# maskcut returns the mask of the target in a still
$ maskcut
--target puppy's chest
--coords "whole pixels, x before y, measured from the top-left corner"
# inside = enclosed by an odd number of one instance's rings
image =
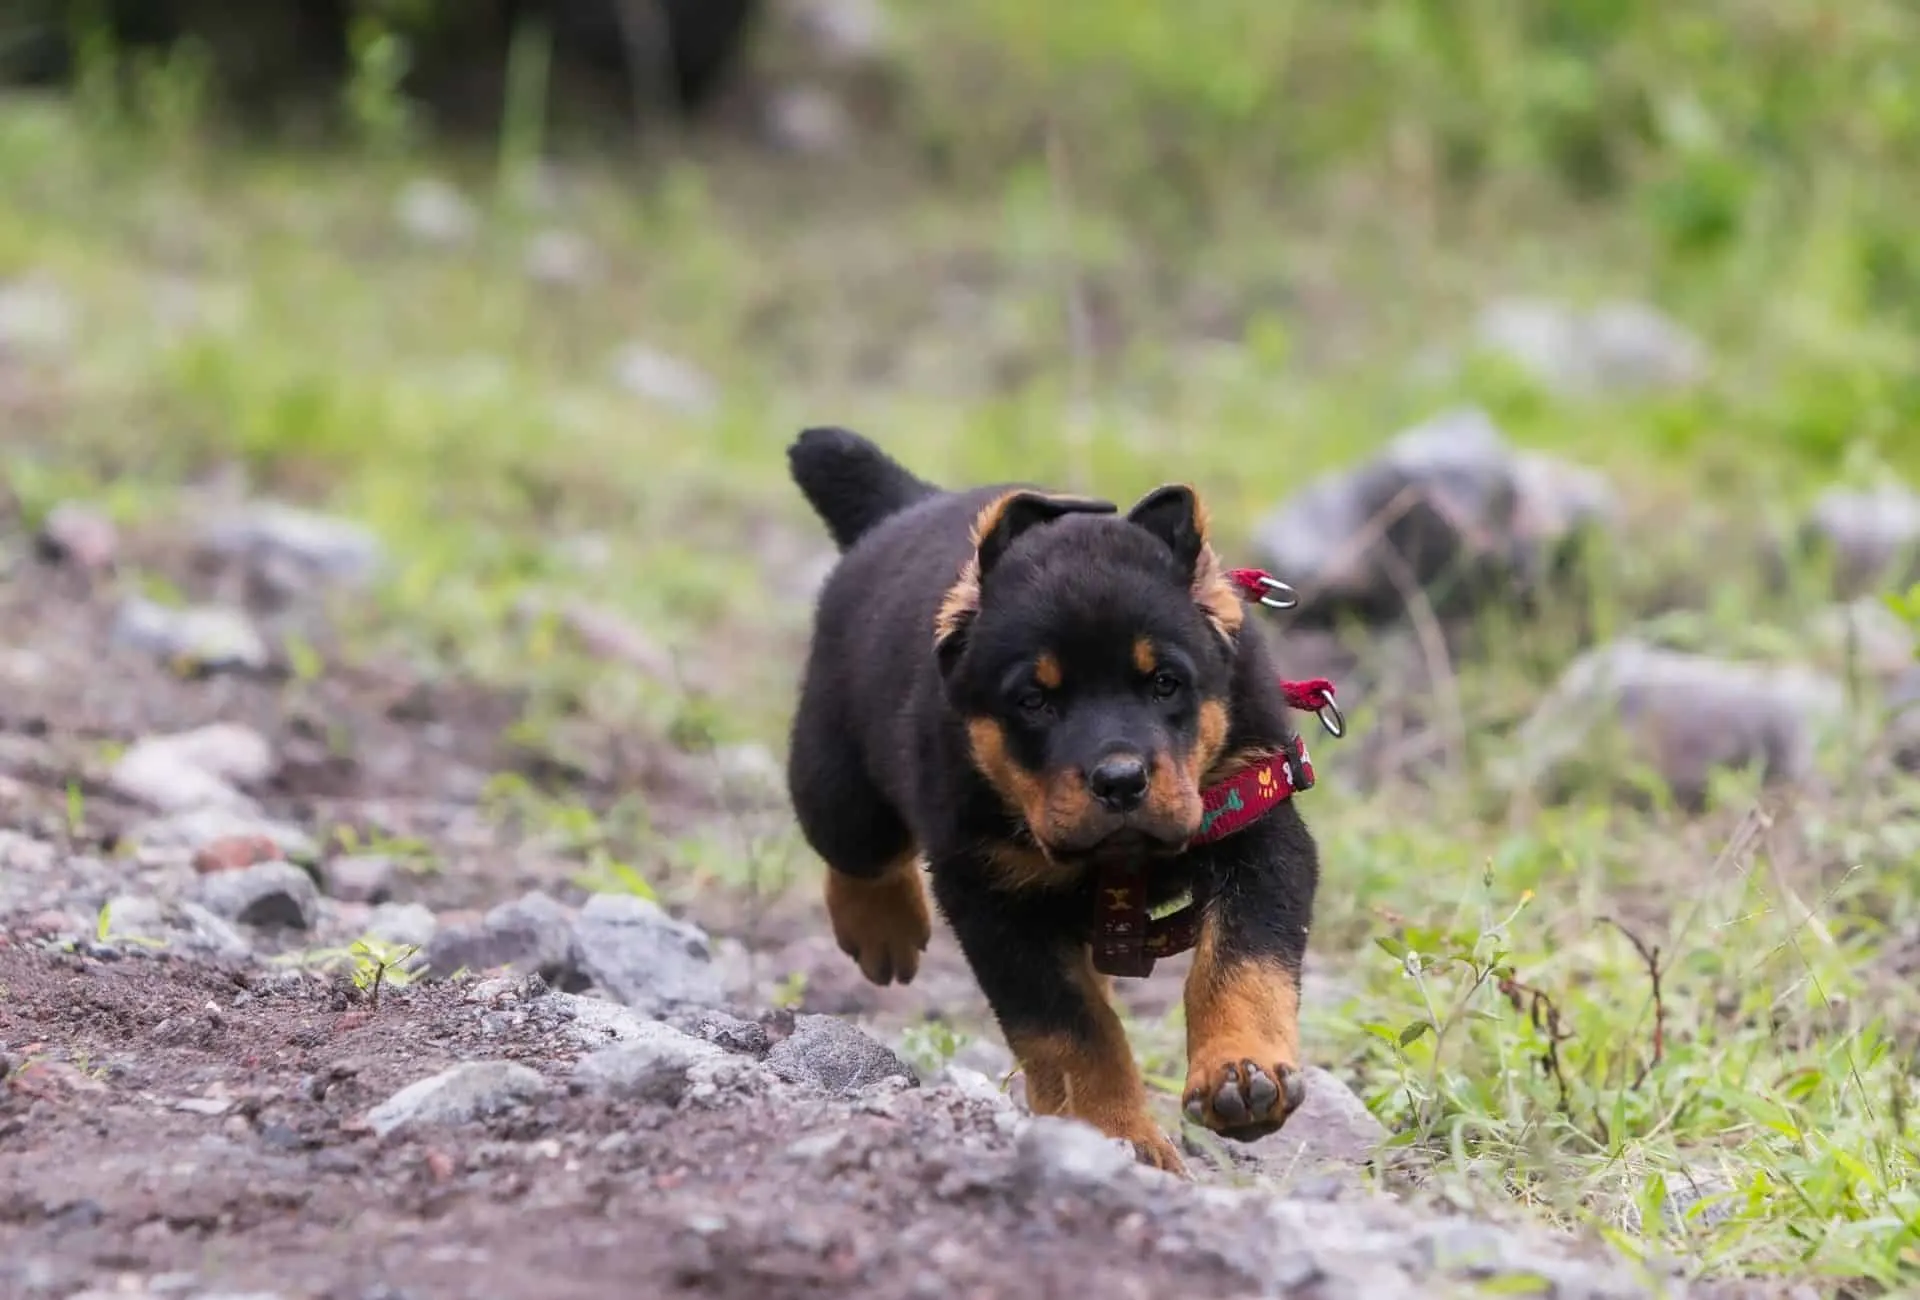
[[[1215,872],[1211,858],[1194,852],[1173,858],[1141,856],[1066,864],[1051,861],[1032,849],[1011,849],[993,855],[991,879],[995,888],[1015,894],[1042,893],[1060,901],[1071,915],[1092,918],[1099,891],[1122,887],[1144,889],[1148,909],[1157,912],[1189,902],[1204,902]]]

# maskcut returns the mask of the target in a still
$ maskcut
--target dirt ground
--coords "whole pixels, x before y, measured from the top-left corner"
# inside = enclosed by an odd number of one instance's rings
[[[410,1300],[432,1297],[815,1296],[1439,1295],[1481,1290],[1568,1297],[1675,1294],[1593,1244],[1413,1207],[1368,1193],[1325,1160],[1282,1190],[1253,1166],[1226,1173],[1195,1153],[1201,1185],[1181,1184],[1122,1161],[1087,1129],[1026,1121],[1015,1099],[970,1070],[917,1080],[883,1047],[854,1032],[847,1049],[879,1062],[879,1078],[836,1083],[777,1065],[796,1013],[771,1009],[770,987],[803,971],[798,1010],[898,1027],[932,1006],[963,1020],[979,1007],[958,957],[944,936],[913,990],[871,990],[833,948],[806,889],[753,914],[716,892],[693,911],[712,932],[732,1012],[702,1086],[610,1091],[582,1082],[579,1060],[649,1029],[642,1015],[514,977],[413,983],[371,996],[347,975],[274,959],[352,936],[372,915],[368,903],[326,898],[308,932],[248,928],[243,952],[101,938],[94,918],[108,898],[191,889],[191,844],[126,852],[159,818],[115,783],[113,756],[140,738],[223,721],[254,727],[275,753],[273,774],[252,791],[256,814],[320,839],[344,821],[429,843],[442,868],[394,877],[394,902],[420,904],[449,925],[538,888],[577,902],[568,864],[519,844],[479,811],[488,775],[528,768],[528,756],[501,739],[519,704],[510,695],[363,662],[299,680],[282,673],[187,676],[113,636],[122,587],[27,558],[18,535],[1,603],[0,717],[0,1295]],[[573,778],[586,798],[629,783],[690,820],[708,797],[697,770],[654,741],[600,737],[611,780]],[[379,1130],[369,1114],[408,1085],[473,1061],[526,1066],[459,1119]],[[1130,993],[1137,1010],[1163,1009],[1181,974],[1176,964]],[[212,598],[214,579],[174,565],[187,594]]]

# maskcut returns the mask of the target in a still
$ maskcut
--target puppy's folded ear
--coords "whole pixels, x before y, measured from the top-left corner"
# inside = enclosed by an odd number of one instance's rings
[[[998,498],[976,517],[973,529],[980,578],[985,578],[1018,538],[1032,528],[1070,514],[1114,514],[1118,509],[1113,503],[1092,498],[1047,494],[1031,491],[1016,491]]]
[[[1195,490],[1184,484],[1167,484],[1148,493],[1129,510],[1126,519],[1160,539],[1170,550],[1178,572],[1188,579],[1194,602],[1220,637],[1232,646],[1243,623],[1245,610],[1239,592],[1233,587],[1209,541],[1207,510]]]
[[[1116,504],[1093,498],[1048,494],[1031,490],[1015,490],[995,498],[976,516],[971,530],[975,552],[943,599],[935,623],[935,650],[942,672],[949,672],[958,659],[966,631],[979,608],[981,584],[1019,537],[1030,529],[1070,514],[1116,514]]]

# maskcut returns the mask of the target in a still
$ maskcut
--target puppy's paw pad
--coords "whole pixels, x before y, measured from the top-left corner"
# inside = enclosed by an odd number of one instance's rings
[[[1297,1068],[1284,1064],[1263,1066],[1250,1059],[1240,1059],[1209,1068],[1195,1068],[1190,1074],[1183,1101],[1184,1114],[1190,1120],[1225,1136],[1249,1140],[1277,1131],[1305,1100],[1305,1077]]]

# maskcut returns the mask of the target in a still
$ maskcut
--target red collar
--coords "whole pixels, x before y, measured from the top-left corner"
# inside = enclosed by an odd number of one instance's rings
[[[1156,917],[1150,913],[1148,868],[1140,862],[1103,868],[1096,882],[1093,960],[1096,971],[1115,976],[1144,977],[1151,974],[1157,959],[1189,950],[1197,940],[1202,910],[1192,897],[1171,911]],[[1190,846],[1219,841],[1252,824],[1293,795],[1311,788],[1315,777],[1303,738],[1295,737],[1293,754],[1274,756],[1248,766],[1202,793],[1203,813],[1200,831],[1189,841]]]

